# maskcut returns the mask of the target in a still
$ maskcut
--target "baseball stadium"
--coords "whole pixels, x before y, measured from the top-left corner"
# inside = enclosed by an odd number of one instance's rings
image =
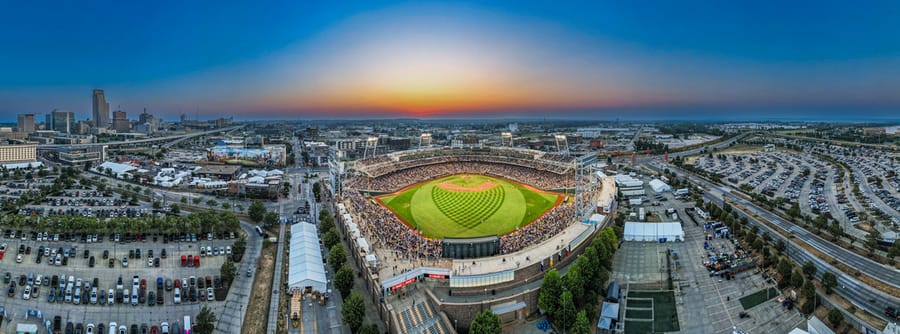
[[[519,321],[537,312],[536,289],[527,289],[539,281],[545,270],[570,263],[583,249],[592,236],[608,223],[606,212],[614,203],[615,186],[611,179],[592,170],[596,165],[596,156],[577,157],[526,149],[502,147],[447,147],[401,151],[356,161],[342,168],[336,220],[355,247],[351,255],[363,272],[373,300],[379,307],[379,315],[395,333],[450,333],[469,324],[477,311],[490,307],[505,322]]]

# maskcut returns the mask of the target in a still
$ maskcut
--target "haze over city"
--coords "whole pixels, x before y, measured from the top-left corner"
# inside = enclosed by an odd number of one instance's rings
[[[5,5],[0,20],[0,113],[6,121],[18,113],[46,113],[56,108],[74,111],[78,120],[91,116],[91,89],[104,88],[111,109],[137,114],[145,108],[166,119],[185,114],[207,119],[226,115],[241,119],[433,117],[516,117],[605,119],[715,119],[896,120],[900,96],[900,3],[875,0],[862,6],[836,2],[768,2],[745,4],[708,1],[586,2],[402,2],[380,1],[251,3],[191,2],[131,3],[100,1],[45,3],[17,2]]]

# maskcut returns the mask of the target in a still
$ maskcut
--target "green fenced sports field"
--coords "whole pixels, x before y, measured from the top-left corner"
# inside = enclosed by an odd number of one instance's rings
[[[376,197],[379,201],[412,227],[417,228],[425,235],[432,238],[457,237],[463,238],[505,234],[531,222],[556,205],[562,195],[541,191],[513,182],[497,178],[481,175],[460,174],[424,182],[394,193]]]

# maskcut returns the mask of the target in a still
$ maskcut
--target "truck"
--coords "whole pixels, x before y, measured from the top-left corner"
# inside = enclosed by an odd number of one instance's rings
[[[191,320],[190,316],[184,316],[183,331],[184,334],[192,334],[191,321]]]
[[[680,188],[682,189],[678,189],[673,193],[675,197],[681,197],[686,196],[689,194],[689,190],[686,188]]]

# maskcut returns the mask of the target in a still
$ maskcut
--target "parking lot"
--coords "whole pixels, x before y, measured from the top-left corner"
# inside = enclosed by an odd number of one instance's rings
[[[671,193],[666,193],[659,205],[643,205],[648,215],[663,216],[668,209],[674,209],[682,223],[685,235],[684,242],[655,243],[651,242],[624,242],[614,256],[611,280],[617,280],[622,288],[631,291],[648,290],[667,291],[668,265],[672,265],[672,275],[680,333],[720,333],[731,332],[735,328],[753,333],[761,332],[785,333],[801,324],[804,320],[797,310],[787,310],[778,303],[776,294],[761,304],[746,310],[741,306],[740,298],[774,286],[762,273],[756,272],[755,267],[736,273],[729,279],[711,274],[712,259],[728,258],[727,263],[739,265],[743,260],[742,253],[725,232],[716,237],[714,225],[693,213],[693,201],[676,200]],[[672,256],[667,263],[667,250],[671,251]],[[651,190],[647,189],[649,196],[657,196]],[[704,230],[705,223],[710,223],[709,228]]]
[[[815,218],[820,216],[833,219],[840,224],[845,232],[858,238],[865,238],[871,229],[869,226],[860,226],[865,216],[865,211],[872,207],[873,198],[866,196],[859,198],[853,195],[853,188],[846,170],[839,165],[826,162],[813,155],[811,147],[808,151],[798,153],[781,151],[715,155],[711,158],[707,155],[696,160],[695,166],[703,170],[720,176],[723,180],[750,193],[764,194],[773,201],[782,198],[790,204],[797,204],[801,214]],[[883,232],[891,227],[889,225],[873,226]],[[836,157],[841,162],[841,156]]]
[[[59,316],[64,327],[70,321],[74,326],[91,324],[108,326],[111,321],[126,326],[147,324],[151,326],[166,322],[173,326],[186,315],[196,316],[202,306],[217,307],[225,297],[224,289],[218,289],[220,267],[226,258],[225,251],[234,241],[229,234],[214,235],[211,241],[204,235],[196,241],[179,241],[185,235],[175,236],[171,242],[163,235],[128,236],[120,235],[117,243],[115,235],[98,236],[96,243],[86,235],[61,236],[60,241],[42,241],[43,234],[26,232],[24,241],[16,231],[5,231],[0,242],[7,245],[2,261],[2,274],[6,280],[7,273],[11,281],[5,284],[0,304],[5,310],[7,319],[12,318],[19,322],[28,310],[39,311],[45,321]],[[201,256],[200,247],[221,250],[220,255]],[[247,268],[239,265],[238,276],[244,276]],[[56,261],[50,261],[52,257],[65,259],[65,265]],[[200,258],[189,263],[187,256]],[[22,285],[19,281],[23,276],[26,284]],[[17,260],[23,247],[21,262]],[[137,292],[133,279],[137,276]],[[90,266],[92,256],[95,264]],[[208,299],[210,291],[214,298]],[[11,326],[12,320],[4,323]],[[30,285],[32,291],[25,292]],[[51,294],[55,297],[49,302]]]

